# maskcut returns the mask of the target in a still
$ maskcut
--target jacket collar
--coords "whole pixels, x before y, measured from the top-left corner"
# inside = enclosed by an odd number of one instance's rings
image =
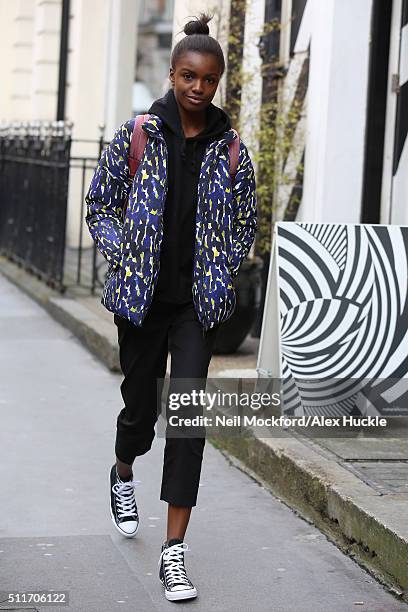
[[[153,137],[158,138],[164,141],[164,137],[161,130],[162,126],[162,122],[161,118],[151,113],[149,119],[142,124],[142,128],[146,132]],[[236,134],[232,128],[224,133],[222,137],[218,138],[214,143],[217,148],[225,144],[229,144],[236,136]]]

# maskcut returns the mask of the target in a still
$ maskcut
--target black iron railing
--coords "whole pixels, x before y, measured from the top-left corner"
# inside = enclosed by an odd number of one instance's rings
[[[85,222],[86,209],[85,196],[95,167],[106,143],[104,139],[104,126],[100,127],[100,138],[95,140],[71,139],[72,125],[63,121],[50,123],[46,122],[18,123],[0,125],[0,253],[19,264],[58,290],[63,291],[67,288],[80,288],[86,293],[97,293],[103,285],[107,264],[89,238]],[[69,208],[70,216],[69,242],[66,238],[67,214]],[[78,230],[71,230],[79,213]]]
[[[0,253],[19,263],[59,290],[63,289],[63,283],[69,168],[71,141],[71,125],[64,122],[43,123],[45,122],[21,123],[0,126]]]
[[[89,245],[89,234],[85,223],[86,207],[85,198],[93,172],[101,155],[103,148],[107,143],[104,139],[104,126],[100,126],[100,138],[96,140],[85,139],[77,140],[72,140],[73,148],[77,148],[78,144],[82,150],[86,147],[94,149],[96,155],[70,155],[71,181],[77,181],[77,194],[80,202],[79,209],[78,235],[74,237],[75,246],[66,246],[65,282],[67,286],[73,286],[80,287],[93,294],[102,288],[107,267],[106,261],[97,249],[95,244]]]

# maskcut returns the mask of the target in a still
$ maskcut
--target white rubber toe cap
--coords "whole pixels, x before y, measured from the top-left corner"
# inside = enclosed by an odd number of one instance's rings
[[[126,537],[133,537],[136,533],[138,529],[138,522],[134,521],[128,521],[122,522],[118,524],[113,520],[114,525],[115,525],[119,532],[123,534]]]
[[[167,600],[171,601],[175,601],[184,599],[188,599],[197,597],[197,591],[195,588],[191,589],[187,589],[183,587],[179,590],[177,586],[171,591],[165,590],[165,596]]]

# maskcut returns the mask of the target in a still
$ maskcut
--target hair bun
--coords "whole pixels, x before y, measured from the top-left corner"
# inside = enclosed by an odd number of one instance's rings
[[[200,34],[209,35],[209,28],[207,24],[213,18],[206,14],[202,13],[199,17],[189,22],[185,25],[183,30],[186,35]]]

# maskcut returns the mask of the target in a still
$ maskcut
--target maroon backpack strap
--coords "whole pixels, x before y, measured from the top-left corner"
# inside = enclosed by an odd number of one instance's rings
[[[147,134],[142,128],[142,124],[149,119],[149,114],[137,115],[136,118],[130,144],[130,148],[128,157],[128,161],[130,176],[132,181],[141,162],[147,141]]]
[[[147,141],[147,135],[142,128],[142,124],[149,119],[149,114],[144,115],[137,115],[136,118],[130,144],[130,147],[128,157],[128,164],[130,176],[132,181],[137,171],[142,159]],[[123,208],[123,219],[124,219],[128,203],[128,199],[126,199]]]
[[[229,144],[230,169],[230,173],[232,181],[234,183],[237,171],[239,155],[240,143],[240,138],[238,133],[234,128],[233,130],[236,136]]]

